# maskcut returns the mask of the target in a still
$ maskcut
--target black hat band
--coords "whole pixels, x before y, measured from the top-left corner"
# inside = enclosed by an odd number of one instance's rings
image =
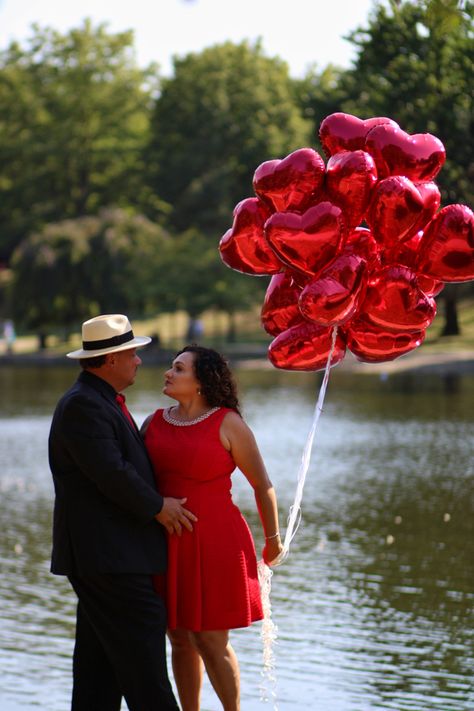
[[[134,335],[132,329],[124,334],[111,337],[106,339],[91,341],[83,341],[83,350],[92,350],[103,349],[118,346],[123,344],[134,339]]]

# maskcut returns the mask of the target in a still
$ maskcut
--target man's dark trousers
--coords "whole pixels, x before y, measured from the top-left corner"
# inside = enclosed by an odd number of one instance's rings
[[[69,580],[79,599],[77,615],[76,640],[73,663],[73,684],[72,711],[120,711],[122,695],[131,711],[178,711],[166,670],[166,648],[165,643],[166,613],[164,604],[153,588],[151,576],[143,575],[98,574],[85,577],[69,576]]]

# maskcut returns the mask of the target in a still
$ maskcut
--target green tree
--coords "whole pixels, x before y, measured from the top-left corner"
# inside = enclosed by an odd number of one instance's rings
[[[299,88],[303,108],[313,114],[317,129],[324,112],[343,111],[363,118],[386,115],[397,121],[404,130],[411,134],[430,132],[442,140],[446,148],[447,160],[436,180],[442,192],[443,205],[458,202],[472,205],[474,201],[474,134],[472,81],[474,60],[473,3],[454,0],[377,0],[366,25],[357,29],[347,38],[356,46],[357,54],[352,68],[334,77],[333,72],[309,75]],[[472,285],[446,287],[439,298],[443,302],[446,320],[441,336],[459,333],[456,307],[457,295],[465,294]]]
[[[295,80],[295,86],[296,92],[303,116],[312,122],[314,129],[310,145],[315,147],[323,157],[324,152],[319,141],[318,130],[323,119],[330,114],[341,111],[341,106],[347,98],[347,92],[343,81],[346,70],[330,64],[321,70],[315,66],[309,70],[303,79]]]
[[[249,307],[262,298],[268,279],[252,279],[227,268],[221,262],[216,245],[194,228],[172,238],[164,244],[156,270],[156,277],[150,285],[150,295],[152,301],[160,311],[169,312],[184,310],[192,321],[209,309],[225,312],[229,319],[228,340],[235,340],[235,314]]]
[[[252,185],[253,173],[260,163],[266,160],[283,157],[292,150],[306,145],[310,137],[310,124],[302,118],[293,83],[289,76],[287,65],[282,60],[265,56],[259,43],[252,45],[246,42],[236,45],[229,42],[174,60],[174,77],[163,81],[161,94],[156,102],[151,128],[151,141],[147,156],[151,189],[171,205],[169,218],[174,228],[183,231],[194,225],[216,243],[231,221],[233,208],[238,201],[253,194]]]
[[[135,60],[132,32],[108,33],[104,24],[94,28],[88,19],[82,26],[63,35],[52,29],[33,26],[32,35],[24,47],[14,42],[0,54],[0,162],[2,166],[0,181],[0,260],[8,260],[15,246],[30,233],[51,222],[95,213],[102,207],[113,204],[121,206],[135,204],[143,197],[142,162],[143,147],[148,139],[150,101],[156,82],[156,68],[152,66],[144,70],[138,68]]]
[[[354,68],[344,76],[345,90],[350,98],[343,103],[344,110],[365,117],[373,115],[387,115],[394,119],[409,133],[430,132],[442,140],[446,148],[447,162],[436,179],[442,192],[443,204],[459,202],[470,205],[474,204],[474,123],[472,81],[474,66],[474,46],[473,3],[451,0],[391,1],[387,7],[377,2],[367,28],[357,29],[349,38],[359,48]],[[444,305],[445,322],[440,335],[455,335],[459,333],[457,306],[458,298],[473,288],[467,284],[447,287],[438,298]]]
[[[456,0],[390,0],[389,4],[376,2],[367,27],[357,29],[349,38],[357,48],[357,57],[353,68],[344,75],[342,89],[346,96],[341,109],[362,117],[386,115],[397,121],[404,130],[410,133],[430,132],[442,140],[447,152],[446,164],[436,179],[443,193],[443,203],[461,202],[471,205],[474,201],[474,123],[472,81],[474,66],[473,2],[460,3]]]
[[[170,239],[163,229],[142,216],[131,216],[119,209],[104,209],[96,216],[89,216],[47,225],[39,232],[33,234],[17,248],[12,258],[13,278],[10,295],[11,313],[20,326],[37,330],[43,346],[48,332],[60,329],[67,336],[70,328],[87,317],[102,313],[124,311],[141,314],[155,313],[154,284],[160,272],[159,263]]]

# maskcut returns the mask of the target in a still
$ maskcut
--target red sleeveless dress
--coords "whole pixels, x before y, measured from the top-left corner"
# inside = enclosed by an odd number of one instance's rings
[[[254,542],[247,524],[231,495],[231,475],[236,466],[230,454],[220,443],[219,432],[223,417],[232,410],[219,408],[195,424],[177,425],[165,419],[167,411],[160,409],[155,412],[145,433],[145,443],[154,468],[158,489],[163,496],[188,497],[185,506],[197,516],[198,520],[193,526],[193,533],[183,528],[182,535],[168,535],[168,567],[166,577],[166,596],[168,615],[168,625],[171,629],[182,628],[194,631],[228,629],[247,626],[263,618]],[[158,590],[162,582],[157,577],[155,583]]]

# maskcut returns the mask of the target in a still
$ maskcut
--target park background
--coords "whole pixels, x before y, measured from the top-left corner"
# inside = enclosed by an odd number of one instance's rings
[[[8,42],[1,26],[0,78],[0,322],[10,325],[0,346],[0,565],[0,705],[3,711],[64,711],[69,705],[70,663],[74,631],[74,599],[65,581],[49,575],[52,486],[47,464],[47,435],[54,404],[76,375],[64,353],[78,346],[81,321],[100,312],[126,311],[139,334],[157,335],[128,399],[138,422],[165,400],[161,394],[163,363],[187,339],[190,325],[204,327],[199,339],[226,352],[235,366],[247,419],[254,430],[278,492],[283,522],[293,499],[296,474],[322,374],[277,372],[265,359],[269,338],[260,325],[260,307],[269,278],[240,275],[222,264],[217,248],[238,201],[252,195],[252,176],[258,164],[306,145],[320,150],[317,133],[322,118],[335,111],[393,118],[409,133],[430,131],[445,143],[448,160],[437,177],[443,203],[473,204],[473,3],[453,0],[350,2],[368,11],[347,30],[345,61],[320,60],[319,48],[340,24],[323,1],[294,0],[280,45],[256,38],[247,1],[220,3],[248,15],[248,40],[232,35],[183,51],[182,35],[204,36],[191,15],[211,0],[154,2],[163,13],[177,5],[190,27],[177,27],[176,56],[167,65],[155,66],[152,47],[145,62],[134,33],[100,20],[100,5],[71,26],[50,18],[22,34],[15,23]],[[437,298],[439,312],[424,344],[413,353],[386,364],[356,363],[350,354],[333,370],[305,492],[302,524],[287,562],[274,575],[272,602],[279,633],[276,648],[277,705],[283,711],[306,708],[318,711],[472,711],[474,642],[472,621],[474,296],[472,283],[447,285]],[[236,633],[235,645],[242,664],[244,711],[272,707],[260,699],[261,643],[254,628]],[[250,490],[236,476],[233,492],[253,530],[259,550],[262,542]],[[302,25],[314,27],[314,60],[296,68],[285,54],[295,42],[311,47]],[[0,0],[0,17],[31,4],[40,15],[41,2]],[[205,687],[202,709],[216,711],[215,696]],[[341,27],[347,25],[342,2],[335,0]]]
[[[209,342],[270,342],[259,323],[259,309],[269,278],[246,278],[222,265],[217,248],[220,238],[231,225],[234,205],[252,194],[252,175],[260,163],[308,145],[321,151],[317,130],[323,117],[338,110],[362,117],[389,115],[408,133],[429,132],[443,140],[448,158],[437,179],[444,205],[455,203],[473,204],[473,117],[472,106],[473,22],[472,3],[453,0],[399,1],[372,2],[366,21],[345,36],[353,56],[349,67],[309,65],[298,77],[292,76],[283,45],[278,55],[268,54],[262,39],[223,42],[175,57],[165,76],[157,63],[139,64],[132,31],[111,31],[107,24],[85,19],[77,26],[61,32],[50,26],[34,25],[23,40],[12,40],[0,53],[0,318],[20,337],[12,348],[68,350],[83,320],[98,313],[124,311],[156,334],[163,345],[177,346],[184,341],[191,321],[202,321]],[[461,334],[460,313],[472,320],[473,282],[446,286],[438,298],[439,318],[429,331],[430,340]],[[314,23],[315,45],[326,30],[324,2],[303,3]],[[200,3],[180,2],[182,13]],[[288,50],[295,40],[288,29]]]

